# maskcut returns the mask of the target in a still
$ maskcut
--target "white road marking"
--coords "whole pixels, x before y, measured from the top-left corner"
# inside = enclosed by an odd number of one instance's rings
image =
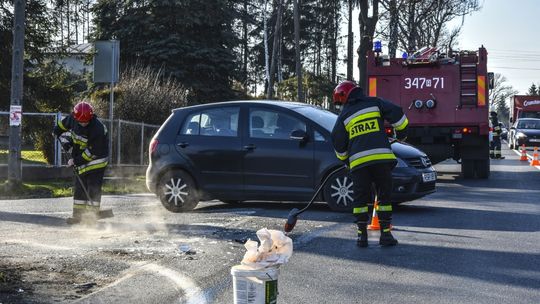
[[[61,250],[73,250],[76,248],[63,246],[44,244],[40,243],[31,241],[23,240],[11,239],[3,241],[7,244],[9,243],[25,245],[42,248],[48,249]]]
[[[89,299],[105,290],[115,286],[126,280],[134,277],[137,273],[141,272],[156,273],[172,281],[177,287],[183,291],[185,303],[192,304],[204,304],[208,303],[207,298],[196,283],[188,277],[172,269],[152,263],[139,262],[134,264],[135,269],[129,271],[123,276],[114,282],[94,292],[75,301],[74,303]]]
[[[186,303],[193,304],[203,304],[207,303],[207,300],[201,289],[199,288],[197,284],[188,277],[174,270],[155,264],[150,263],[143,266],[141,269],[150,272],[154,272],[159,274],[171,280],[180,288],[184,291],[186,299]]]

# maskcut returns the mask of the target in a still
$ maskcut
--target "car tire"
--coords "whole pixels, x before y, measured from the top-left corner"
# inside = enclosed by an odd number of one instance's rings
[[[184,212],[194,210],[200,199],[197,187],[192,177],[184,171],[178,170],[174,170],[168,172],[162,176],[158,185],[158,195],[164,207],[169,211],[176,213]]]
[[[353,182],[348,170],[340,170],[332,175],[324,186],[323,191],[323,196],[330,209],[334,211],[345,212],[352,212],[353,194]]]

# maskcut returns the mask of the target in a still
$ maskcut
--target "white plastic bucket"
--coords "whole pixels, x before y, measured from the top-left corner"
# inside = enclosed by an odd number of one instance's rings
[[[241,265],[236,265],[231,268],[231,273],[233,277],[234,300],[234,304],[273,304],[277,303],[278,287],[278,281],[279,269],[275,267],[271,267],[254,270],[248,267]]]

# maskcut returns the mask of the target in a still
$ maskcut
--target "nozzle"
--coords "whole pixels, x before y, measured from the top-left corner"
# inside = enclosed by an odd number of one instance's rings
[[[299,211],[299,209],[295,208],[291,210],[288,216],[287,221],[284,226],[284,232],[288,233],[292,231],[294,228],[296,224],[298,218],[297,218]]]

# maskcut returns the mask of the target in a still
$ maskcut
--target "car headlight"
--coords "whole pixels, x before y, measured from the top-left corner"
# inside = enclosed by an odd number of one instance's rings
[[[406,162],[399,158],[397,158],[397,166],[395,167],[408,167],[408,164]]]
[[[516,135],[516,137],[523,138],[527,137],[527,135],[521,132],[517,132]]]

